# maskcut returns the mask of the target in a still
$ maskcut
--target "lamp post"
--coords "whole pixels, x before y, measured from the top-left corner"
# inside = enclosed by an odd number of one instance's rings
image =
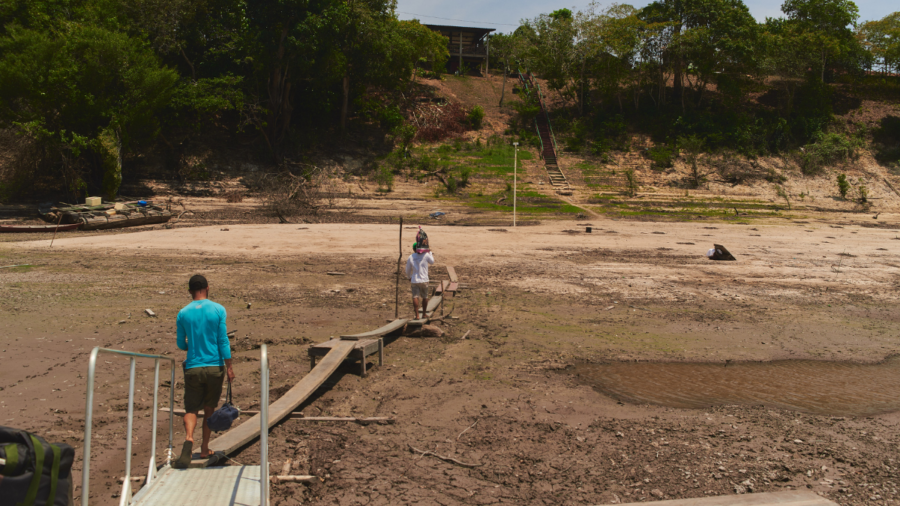
[[[513,216],[514,220],[513,225],[515,228],[516,224],[516,198],[517,188],[516,190],[517,182],[517,150],[519,143],[514,141],[514,178],[513,201]]]

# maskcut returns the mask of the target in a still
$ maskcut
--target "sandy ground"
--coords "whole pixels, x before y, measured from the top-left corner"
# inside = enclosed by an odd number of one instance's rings
[[[627,222],[593,219],[589,222],[554,222],[500,232],[478,227],[427,227],[438,262],[431,279],[446,279],[444,265],[455,265],[465,289],[446,306],[458,318],[447,322],[443,339],[388,338],[385,364],[361,379],[349,363],[301,408],[309,415],[391,416],[396,424],[360,426],[287,421],[272,429],[270,460],[275,470],[289,457],[295,474],[313,473],[325,479],[321,485],[281,484],[273,488],[274,504],[597,504],[808,487],[842,504],[889,504],[896,500],[897,416],[837,417],[800,413],[764,406],[713,406],[701,410],[625,404],[598,391],[572,373],[570,365],[611,361],[764,361],[787,358],[877,362],[896,352],[900,322],[896,291],[900,262],[897,231],[839,223],[763,221],[753,224]],[[250,410],[258,399],[258,343],[268,343],[272,360],[272,395],[277,397],[309,371],[305,347],[338,334],[375,328],[393,315],[398,225],[301,224],[215,226],[57,237],[51,250],[45,240],[0,243],[0,265],[32,264],[28,267],[0,269],[1,353],[0,404],[5,425],[21,427],[76,446],[81,456],[87,355],[94,345],[182,357],[174,342],[174,316],[187,300],[186,278],[199,271],[210,279],[214,298],[227,308],[238,370],[237,405]],[[127,361],[105,358],[98,375],[91,504],[114,504],[123,470]],[[142,366],[137,396],[134,473],[143,474],[149,452],[151,370]],[[738,262],[709,262],[704,255],[714,242],[728,246]],[[239,463],[257,463],[259,449],[254,443],[233,458]],[[417,454],[409,446],[457,459],[468,467]],[[416,230],[404,229],[404,257]],[[165,422],[160,419],[160,452],[165,446]],[[401,314],[410,313],[403,290]]]

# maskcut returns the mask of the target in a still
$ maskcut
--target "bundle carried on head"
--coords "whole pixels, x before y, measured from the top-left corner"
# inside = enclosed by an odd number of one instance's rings
[[[419,225],[419,230],[416,237],[416,243],[414,248],[417,253],[425,253],[430,252],[429,241],[426,233],[422,229]]]

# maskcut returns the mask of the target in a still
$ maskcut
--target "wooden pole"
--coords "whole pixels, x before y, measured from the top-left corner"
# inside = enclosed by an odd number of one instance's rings
[[[459,53],[458,70],[458,74],[462,77],[463,65],[463,34],[462,30],[459,34],[460,37],[459,42]]]
[[[58,230],[60,223],[61,225],[61,220],[63,216],[62,212],[60,212],[60,216],[58,222],[54,231],[54,234],[51,240],[50,247],[52,247],[52,245],[55,239],[55,236]]]
[[[486,54],[485,66],[486,70],[486,77],[489,77],[489,68],[490,46],[490,33],[487,35]]]
[[[395,319],[399,317],[399,285],[400,273],[402,257],[402,241],[403,219],[401,215],[400,219],[399,236],[399,248],[398,253],[399,253],[397,265],[396,279],[395,298]]]
[[[513,219],[514,217],[513,225],[515,228],[516,224],[516,213],[517,179],[517,152],[518,142],[514,142],[514,176],[513,199]]]

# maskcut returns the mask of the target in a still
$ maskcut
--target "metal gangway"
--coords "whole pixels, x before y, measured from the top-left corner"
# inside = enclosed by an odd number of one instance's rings
[[[268,438],[269,374],[267,348],[264,343],[261,347],[260,371],[261,375],[261,389],[260,466],[231,466],[204,468],[174,469],[171,465],[173,455],[175,370],[176,362],[170,357],[115,350],[96,347],[91,352],[88,371],[86,405],[81,505],[89,506],[90,466],[94,384],[97,356],[102,353],[128,357],[130,361],[129,388],[126,443],[125,475],[119,502],[120,506],[169,506],[178,504],[228,506],[269,506]],[[138,359],[153,360],[155,366],[153,392],[151,452],[147,475],[143,486],[134,494],[131,485],[131,471],[136,363]],[[160,364],[164,360],[171,365],[168,449],[165,463],[158,466],[156,461],[158,396]]]

